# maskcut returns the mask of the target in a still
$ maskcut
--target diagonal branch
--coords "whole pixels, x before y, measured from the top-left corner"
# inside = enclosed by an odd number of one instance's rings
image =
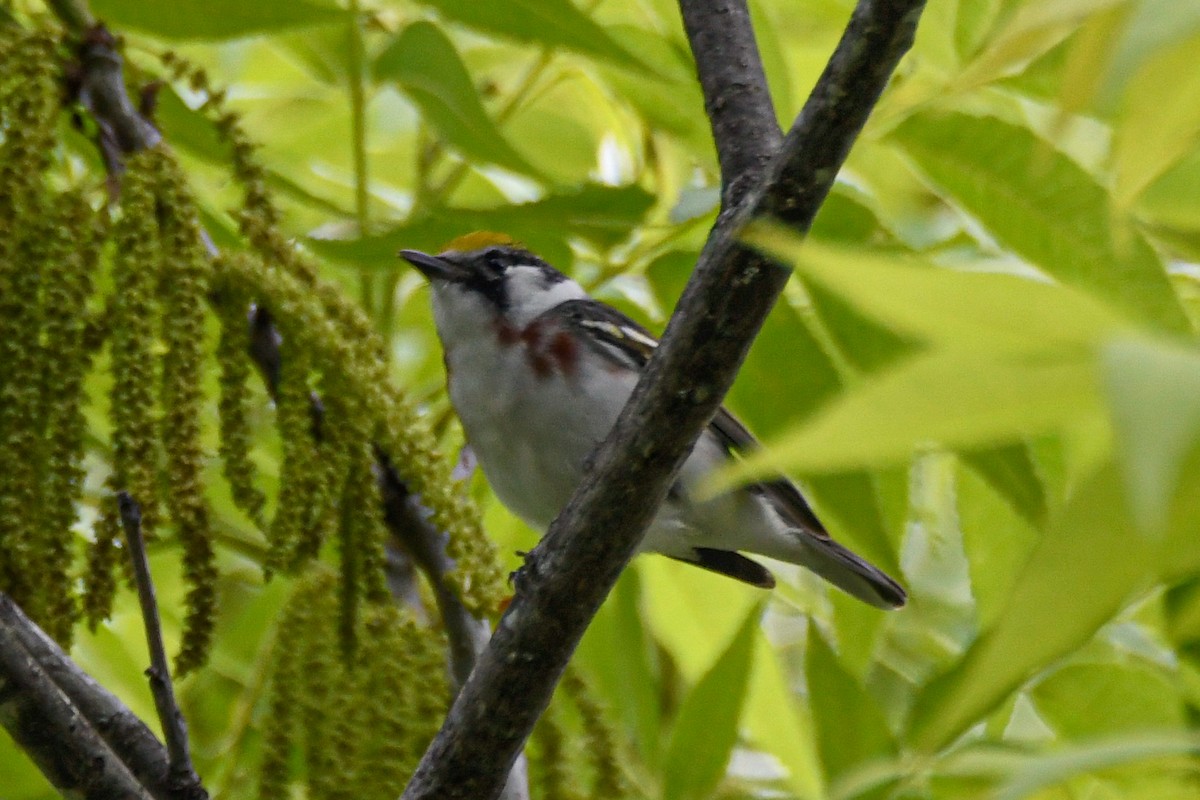
[[[749,190],[760,183],[778,150],[783,137],[771,100],[747,5],[746,0],[680,0],[680,10],[697,69],[722,175],[722,208],[735,209]]]
[[[33,623],[8,596],[0,592],[0,723],[38,766],[54,786],[67,796],[91,798],[121,797],[142,800],[173,800],[165,750],[145,725],[123,704],[79,669],[54,642]]]
[[[757,331],[787,281],[789,272],[738,244],[740,229],[757,217],[770,217],[805,232],[896,64],[911,45],[924,0],[861,0],[830,62],[775,159],[766,182],[748,193],[743,204],[713,231],[663,339],[610,435],[595,453],[582,482],[529,561],[518,596],[502,618],[489,645],[453,705],[444,726],[426,752],[402,798],[412,800],[495,797],[524,740],[549,701],[555,685],[585,629],[633,553],[698,434],[715,413]]]
[[[207,792],[203,788],[191,762],[186,723],[176,700],[163,641],[159,612],[142,530],[140,507],[128,492],[120,491],[117,496],[120,515],[131,557],[145,629],[151,665],[146,671],[167,747],[170,778],[183,797],[207,798]]]

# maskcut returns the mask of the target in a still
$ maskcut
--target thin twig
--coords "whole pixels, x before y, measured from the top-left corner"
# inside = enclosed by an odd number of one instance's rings
[[[164,646],[157,602],[142,530],[140,506],[126,490],[117,493],[120,516],[130,554],[145,630],[151,665],[146,671],[167,747],[171,779],[174,784],[180,787],[191,785],[199,786],[200,782],[191,761],[186,722],[176,700]]]
[[[697,436],[715,413],[753,339],[788,280],[789,271],[738,244],[740,229],[757,217],[771,217],[801,232],[806,231],[893,69],[912,43],[923,0],[861,0],[839,45],[773,163],[767,181],[748,192],[742,206],[719,219],[664,336],[612,431],[590,459],[579,487],[528,560],[520,588],[405,791],[403,800],[489,800],[496,797],[512,762],[550,698],[555,685],[586,628],[633,553]]]

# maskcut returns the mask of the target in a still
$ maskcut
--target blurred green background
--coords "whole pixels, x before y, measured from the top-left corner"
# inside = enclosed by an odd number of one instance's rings
[[[1200,306],[1200,6],[1197,0],[930,0],[916,41],[853,151],[805,246],[766,228],[751,237],[798,268],[742,371],[728,403],[769,446],[743,469],[784,468],[800,481],[836,536],[904,580],[912,599],[904,610],[885,614],[829,591],[812,576],[779,564],[780,587],[769,595],[654,555],[636,559],[591,627],[575,659],[622,735],[622,752],[638,795],[657,798],[1192,798],[1200,795],[1200,448],[1200,357],[1193,334]],[[288,230],[367,311],[390,345],[392,380],[420,401],[454,453],[462,438],[449,413],[424,281],[393,257],[398,248],[432,249],[468,230],[504,230],[648,327],[661,330],[715,218],[719,178],[701,95],[676,5],[668,0],[344,2],[318,0],[95,0],[92,11],[123,36],[133,84],[164,75],[158,56],[169,48],[202,66],[258,142]],[[275,624],[289,581],[262,581],[260,533],[231,505],[214,460],[211,482],[220,560],[220,614],[211,663],[179,685],[199,772],[216,798],[253,797]],[[756,32],[781,125],[789,125],[841,33],[853,4],[844,0],[753,1]],[[227,154],[192,89],[182,83],[161,89],[155,118],[190,174],[212,236],[222,247],[237,238]],[[94,634],[80,633],[71,655],[147,720],[154,720],[137,599],[125,591],[114,618]],[[477,475],[473,489],[510,569],[536,536],[504,510]],[[0,799],[23,800],[55,795],[8,739],[0,739]],[[178,639],[181,593],[176,555],[165,541],[153,556],[170,648]],[[278,476],[279,447],[265,394],[255,400],[263,433],[254,452],[268,494]],[[92,470],[79,536],[84,537],[103,483],[108,421],[93,412]],[[100,173],[92,144],[75,133],[64,139],[79,171]],[[99,398],[108,379],[98,372],[90,389]],[[215,452],[215,408],[205,426]]]

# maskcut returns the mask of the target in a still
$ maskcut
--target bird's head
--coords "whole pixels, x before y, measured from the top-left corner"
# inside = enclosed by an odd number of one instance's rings
[[[402,250],[399,255],[423,273],[432,286],[435,320],[442,335],[474,325],[489,325],[500,319],[519,330],[544,312],[566,301],[585,297],[586,293],[577,283],[507,237],[476,233],[455,239],[437,256],[411,250]]]

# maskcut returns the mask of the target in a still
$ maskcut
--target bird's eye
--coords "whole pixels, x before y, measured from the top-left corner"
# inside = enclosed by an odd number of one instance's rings
[[[485,266],[492,277],[499,277],[505,272],[506,266],[501,254],[497,253],[488,253],[484,261]]]

